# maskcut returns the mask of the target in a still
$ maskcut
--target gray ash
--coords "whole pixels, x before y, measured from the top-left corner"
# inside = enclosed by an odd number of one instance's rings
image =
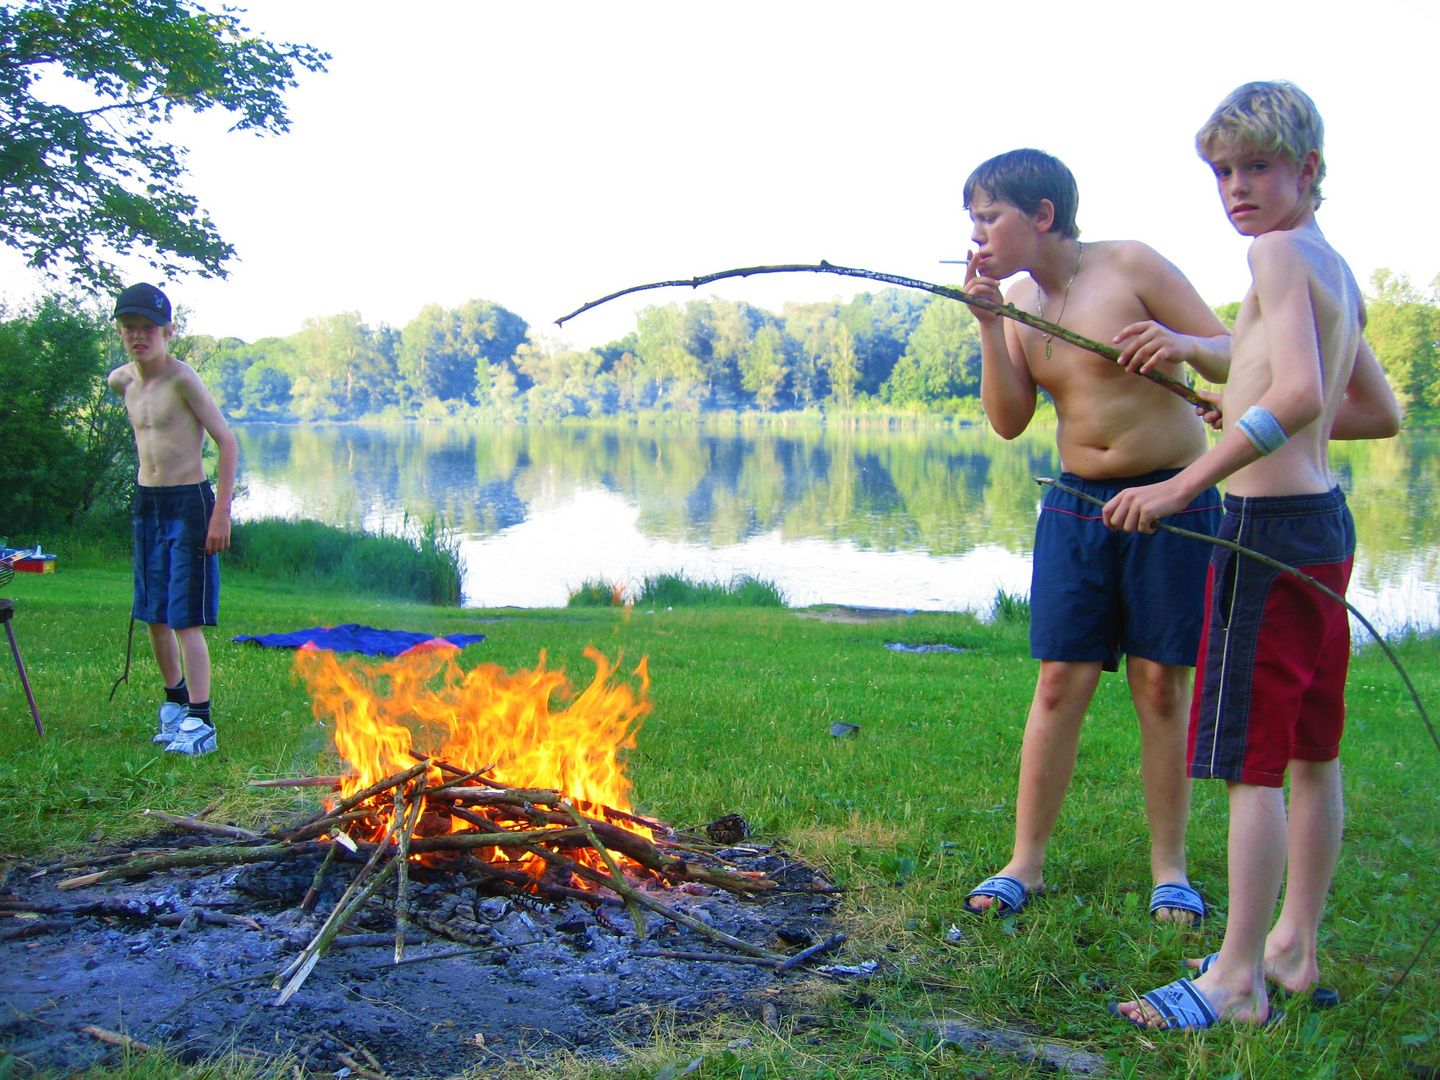
[[[353,863],[332,865],[312,914],[298,909],[321,858],[308,856],[279,863],[166,872],[134,883],[115,882],[63,891],[55,888],[70,872],[21,866],[12,870],[0,895],[0,1047],[31,1069],[80,1069],[114,1050],[77,1030],[90,1024],[197,1056],[234,1046],[274,1055],[293,1053],[312,1071],[335,1072],[349,1047],[363,1047],[393,1076],[446,1075],[563,1047],[604,1053],[646,1039],[658,1010],[698,1019],[726,1010],[758,1017],[762,1001],[780,1003],[807,978],[803,971],[777,977],[772,967],[641,955],[665,951],[735,955],[695,932],[651,915],[646,940],[637,942],[629,916],[620,902],[540,904],[513,887],[507,895],[484,895],[462,863],[412,870],[412,921],[403,966],[392,964],[394,917],[388,902],[365,908],[288,1004],[276,1008],[272,977],[308,943],[354,873]],[[636,887],[708,924],[751,943],[789,954],[827,937],[837,899],[822,876],[773,848],[753,845],[716,853],[732,866],[772,877],[782,888],[745,899],[696,882],[670,888],[652,881]],[[464,949],[488,951],[424,961]]]

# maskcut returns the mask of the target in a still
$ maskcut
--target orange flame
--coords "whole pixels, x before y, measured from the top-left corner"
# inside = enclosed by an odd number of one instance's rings
[[[487,776],[510,786],[556,789],[576,802],[630,811],[629,783],[619,751],[635,748],[638,727],[650,710],[647,660],[637,665],[638,690],[625,681],[611,681],[617,670],[599,650],[587,648],[584,655],[597,667],[591,683],[577,696],[563,672],[546,670],[543,651],[535,669],[508,673],[496,664],[482,664],[467,672],[456,663],[457,649],[415,650],[375,666],[338,659],[334,652],[303,648],[295,662],[311,693],[316,719],[332,723],[336,749],[355,771],[342,782],[342,795],[349,795],[416,763],[412,749],[468,771],[494,765]]]

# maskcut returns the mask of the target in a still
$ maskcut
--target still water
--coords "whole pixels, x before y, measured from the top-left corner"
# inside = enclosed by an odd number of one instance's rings
[[[872,430],[808,427],[488,426],[407,424],[403,425],[238,425],[243,489],[234,506],[237,521],[266,516],[305,517],[396,532],[411,518],[440,514],[460,538],[466,606],[562,606],[573,588],[596,578],[633,585],[647,575],[676,570],[706,580],[749,574],[777,582],[793,606],[826,603],[932,610],[985,610],[999,588],[1026,595],[1039,490],[1030,477],[1060,475],[1052,430],[1039,429],[1007,444],[985,428]],[[1417,431],[1383,443],[1334,444],[1331,458],[1356,518],[1359,542],[1350,600],[1386,632],[1440,626],[1440,537],[1435,526],[1440,485],[1440,434]]]

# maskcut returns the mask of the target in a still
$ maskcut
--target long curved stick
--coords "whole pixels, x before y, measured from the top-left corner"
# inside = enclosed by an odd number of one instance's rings
[[[694,288],[722,279],[777,273],[816,272],[866,279],[933,293],[1012,319],[1112,361],[1120,359],[1120,349],[1087,338],[1009,304],[999,304],[969,294],[959,289],[892,274],[836,265],[822,259],[819,264],[776,264],[732,269],[680,280],[672,280],[628,287],[587,303],[554,321],[558,326],[587,311],[623,296],[642,291],[670,287],[688,286]],[[1160,372],[1154,370],[1138,373],[1199,408],[1212,409],[1213,405],[1184,383]]]

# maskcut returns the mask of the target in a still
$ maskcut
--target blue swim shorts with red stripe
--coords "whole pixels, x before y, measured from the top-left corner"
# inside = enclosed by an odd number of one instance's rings
[[[1350,652],[1349,619],[1344,606],[1303,581],[1229,549],[1216,548],[1210,562],[1204,646],[1196,679],[1190,726],[1190,775],[1280,788],[1289,760],[1330,761],[1338,756],[1345,715],[1344,691]],[[1353,562],[1356,530],[1339,487],[1323,494],[1241,498],[1227,495],[1219,536],[1298,568],[1343,597]]]

